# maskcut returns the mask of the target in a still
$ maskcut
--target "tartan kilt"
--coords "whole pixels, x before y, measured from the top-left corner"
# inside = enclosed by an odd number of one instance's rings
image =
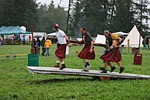
[[[84,46],[80,53],[78,55],[79,58],[84,59],[91,60],[95,59],[95,52],[93,47],[93,52],[89,52],[89,51],[91,47],[92,46]]]
[[[117,62],[118,62],[122,61],[122,58],[121,53],[119,48],[116,48],[115,51],[115,57]]]
[[[117,60],[115,56],[115,52],[110,51],[106,53],[99,57],[105,62],[116,62]]]
[[[57,46],[57,48],[55,52],[55,54],[56,56],[61,58],[65,58],[66,54],[66,48],[67,44],[59,44],[61,45]]]

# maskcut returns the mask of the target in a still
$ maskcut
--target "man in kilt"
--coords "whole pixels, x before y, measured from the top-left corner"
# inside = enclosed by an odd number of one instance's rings
[[[123,68],[121,63],[122,59],[120,51],[118,46],[120,41],[122,40],[118,38],[120,37],[117,38],[117,36],[113,36],[113,34],[111,34],[107,29],[106,31],[105,29],[104,34],[106,38],[106,49],[104,55],[103,54],[100,58],[104,61],[104,68],[100,68],[102,71],[102,73],[107,73],[107,70],[106,69],[108,65],[111,67],[111,71],[109,72],[113,72],[116,68],[117,67],[112,66],[110,62],[116,62],[120,68],[119,74],[120,72],[121,74],[124,70],[124,66]]]
[[[85,66],[85,67],[83,71],[89,71],[89,70],[91,66],[88,61],[88,60],[92,60],[95,59],[95,55],[94,48],[93,46],[94,42],[91,37],[89,33],[87,32],[86,28],[80,28],[80,32],[82,33],[82,41],[81,41],[84,45],[83,49],[81,51],[78,55],[78,56],[81,60],[82,58]]]
[[[56,31],[56,37],[58,41],[58,43],[57,48],[55,52],[56,60],[56,65],[53,67],[59,68],[61,70],[66,67],[64,60],[66,53],[66,47],[68,43],[69,45],[69,40],[67,36],[60,28],[58,24],[54,24],[54,28]],[[61,68],[59,65],[61,62]]]

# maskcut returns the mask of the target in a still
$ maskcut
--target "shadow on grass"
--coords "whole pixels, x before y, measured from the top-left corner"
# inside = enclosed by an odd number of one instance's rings
[[[52,79],[40,80],[28,81],[29,84],[43,84],[56,83],[60,83],[73,82],[79,82],[92,81],[96,79],[90,78],[61,78],[59,79]]]
[[[52,83],[50,84],[55,83],[60,83],[75,82],[82,82],[97,81],[112,81],[110,80],[115,81],[122,81],[125,80],[123,81],[130,80],[147,80],[145,79],[137,79],[133,78],[129,79],[125,78],[116,78],[110,77],[110,79],[106,80],[108,79],[104,80],[106,79],[102,80],[99,78],[101,77],[83,77],[79,78],[57,78],[53,79],[39,80],[28,81],[27,83],[30,84],[47,84]]]

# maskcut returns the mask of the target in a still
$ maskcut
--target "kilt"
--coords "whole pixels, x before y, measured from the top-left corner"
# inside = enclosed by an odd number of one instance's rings
[[[117,63],[118,62],[122,61],[122,58],[121,53],[119,48],[116,48],[115,51],[115,55],[114,55],[116,59]]]
[[[93,47],[93,52],[89,52],[89,51],[91,47],[92,46],[84,46],[80,53],[78,55],[79,58],[84,59],[91,60],[95,59],[95,52]]]
[[[61,58],[65,58],[66,54],[66,48],[67,44],[59,44],[59,46],[57,46],[57,48],[55,52],[55,54],[56,56]]]
[[[99,57],[105,62],[116,62],[117,60],[115,56],[115,52],[110,51],[106,53]]]

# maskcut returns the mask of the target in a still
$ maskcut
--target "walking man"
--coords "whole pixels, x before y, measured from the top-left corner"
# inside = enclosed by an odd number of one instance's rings
[[[104,68],[100,68],[102,71],[102,73],[107,73],[107,70],[106,69],[108,65],[111,67],[111,71],[109,72],[113,72],[116,68],[117,67],[112,66],[110,62],[115,62],[119,65],[120,69],[119,73],[122,73],[124,71],[124,67],[122,67],[121,61],[122,59],[121,54],[119,48],[115,45],[118,45],[118,42],[116,41],[120,41],[116,39],[116,40],[112,38],[112,33],[111,35],[107,29],[106,31],[105,29],[104,34],[106,38],[106,49],[104,54],[100,57],[104,62]]]
[[[81,51],[78,55],[78,56],[81,60],[82,58],[85,66],[85,67],[83,71],[89,71],[89,70],[91,66],[88,61],[88,60],[92,60],[95,59],[95,55],[94,48],[93,46],[94,42],[91,37],[89,33],[87,32],[86,28],[80,28],[80,32],[82,33],[82,41],[81,41],[84,45],[83,49]]]
[[[55,52],[56,60],[56,65],[53,67],[59,68],[61,70],[66,67],[64,60],[66,53],[66,47],[68,43],[69,45],[69,40],[67,36],[60,28],[58,24],[54,24],[53,28],[56,30],[56,37],[58,41],[57,48]],[[59,67],[59,65],[61,62],[61,67]]]

